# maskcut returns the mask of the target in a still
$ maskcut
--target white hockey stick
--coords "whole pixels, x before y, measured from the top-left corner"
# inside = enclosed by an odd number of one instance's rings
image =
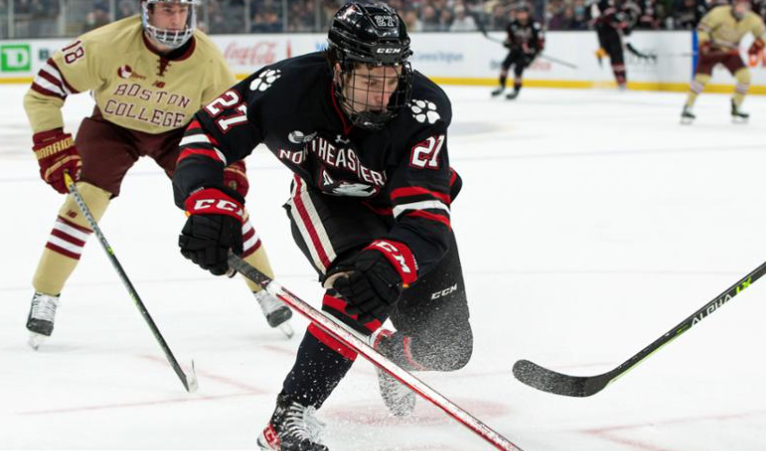
[[[389,374],[421,397],[428,401],[471,430],[499,450],[508,451],[523,451],[519,447],[495,431],[478,419],[455,404],[409,372],[394,363],[369,345],[366,338],[346,326],[334,318],[316,309],[262,273],[234,254],[230,254],[228,260],[229,266],[263,288],[322,329],[361,355],[369,361]]]

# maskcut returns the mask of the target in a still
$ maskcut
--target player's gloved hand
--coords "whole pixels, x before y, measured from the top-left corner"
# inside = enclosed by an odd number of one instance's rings
[[[352,270],[344,275],[335,279],[332,285],[349,304],[346,309],[346,313],[353,315],[359,315],[358,320],[363,323],[376,319],[382,322],[386,319],[393,305],[399,300],[403,288],[414,282],[417,278],[417,266],[413,255],[408,247],[401,243],[385,240],[377,240],[358,254]]]
[[[748,50],[748,55],[755,56],[759,54],[764,48],[765,44],[763,40],[759,38],[754,41],[751,45]]]
[[[63,174],[67,171],[74,180],[78,179],[82,163],[72,138],[71,134],[65,134],[61,128],[34,134],[33,139],[33,148],[39,164],[41,178],[58,192],[64,194],[68,193]]]
[[[711,41],[707,41],[699,45],[699,52],[700,56],[706,56],[710,54],[712,49]]]
[[[244,160],[242,160],[231,164],[225,168],[223,174],[224,186],[225,186],[235,191],[243,198],[245,198],[249,190],[249,184],[246,173],[246,168]]]
[[[227,261],[229,250],[238,255],[243,252],[242,233],[242,223],[244,215],[243,199],[236,192],[224,187],[219,188],[206,188],[192,193],[185,201],[185,209],[189,216],[179,238],[179,245],[182,255],[196,264],[215,275],[222,275],[227,273],[229,269]]]

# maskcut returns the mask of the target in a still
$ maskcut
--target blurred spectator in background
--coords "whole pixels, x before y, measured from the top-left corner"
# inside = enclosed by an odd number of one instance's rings
[[[437,15],[436,9],[430,4],[426,4],[422,9],[420,18],[422,23],[422,27],[421,31],[431,32],[438,31],[440,26],[439,19]]]
[[[407,31],[418,32],[423,31],[423,24],[420,20],[418,16],[418,12],[414,10],[409,10],[404,14],[403,19],[407,26]]]
[[[658,0],[638,0],[638,4],[640,12],[635,28],[637,29],[652,30],[659,29],[662,25],[661,20],[662,10],[663,6],[656,1]]]
[[[89,31],[110,23],[109,8],[106,3],[100,1],[93,4],[93,9],[86,17],[86,22],[82,32]]]
[[[684,29],[689,30],[696,29],[697,25],[701,19],[707,12],[707,7],[704,0],[679,0],[675,8],[673,15],[673,29]]]
[[[140,13],[140,6],[138,1],[134,0],[120,0],[118,4],[117,10],[115,15],[117,20],[127,17]]]
[[[467,15],[465,6],[461,4],[456,5],[454,10],[455,14],[454,18],[450,26],[449,31],[458,32],[464,32],[473,31],[477,30],[475,19],[471,16]]]
[[[263,11],[255,13],[251,22],[251,32],[258,33],[277,33],[282,32],[283,24],[275,8],[263,8]]]
[[[439,16],[438,31],[444,32],[449,31],[451,25],[453,20],[453,15],[450,9],[445,8],[440,11]]]

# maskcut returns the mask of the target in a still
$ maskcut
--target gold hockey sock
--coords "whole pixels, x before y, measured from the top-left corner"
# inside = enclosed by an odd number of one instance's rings
[[[733,98],[734,103],[737,107],[741,106],[748,91],[751,77],[748,68],[742,68],[735,73],[735,76],[737,83],[735,87],[735,92]]]
[[[40,293],[51,295],[58,295],[62,290],[67,280],[77,266],[86,241],[92,232],[70,193],[61,208],[37,267],[33,282],[34,289]],[[78,182],[77,187],[97,222],[102,217],[110,201],[111,194],[99,188],[84,182]]]
[[[262,244],[258,235],[252,225],[248,214],[243,225],[243,250],[242,259],[272,279],[274,276],[267,254]],[[249,289],[253,292],[257,292],[261,291],[260,285],[245,278],[245,281]]]
[[[687,98],[686,105],[689,109],[693,106],[699,94],[702,93],[707,82],[710,80],[711,76],[704,74],[697,74],[694,79],[690,84],[690,90]]]

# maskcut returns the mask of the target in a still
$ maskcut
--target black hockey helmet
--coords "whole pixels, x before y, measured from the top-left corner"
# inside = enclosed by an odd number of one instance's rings
[[[344,5],[334,16],[328,34],[328,56],[332,65],[339,64],[342,72],[335,77],[335,95],[350,115],[354,125],[368,129],[380,129],[402,109],[410,100],[412,71],[407,59],[413,54],[410,48],[410,40],[404,23],[400,16],[389,6],[381,3],[364,4],[360,2],[352,2]],[[390,95],[387,105],[379,106],[370,98],[383,95],[383,91],[366,90],[366,99],[356,98],[365,96],[363,90],[360,94],[359,85],[370,80],[357,81],[356,72],[360,65],[365,65],[371,71],[381,67],[395,67],[398,80],[395,89]],[[375,86],[385,86],[392,81],[390,75],[387,79],[375,80]]]

